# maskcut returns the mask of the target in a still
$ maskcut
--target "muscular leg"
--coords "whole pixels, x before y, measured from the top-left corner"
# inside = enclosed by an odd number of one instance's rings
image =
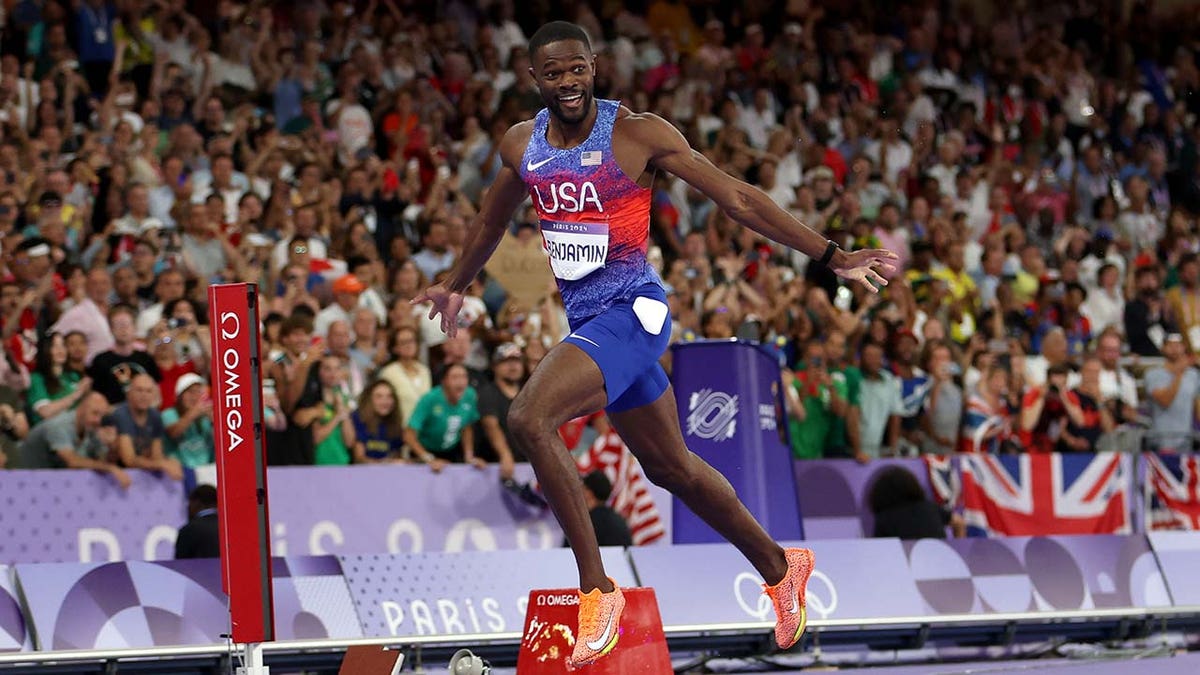
[[[771,538],[740,501],[728,480],[705,461],[687,449],[680,428],[673,389],[669,387],[654,403],[610,415],[617,432],[638,459],[649,480],[667,489],[680,498],[690,509],[740,550],[753,565],[767,584],[773,585],[783,579],[788,569],[783,549]]]
[[[612,585],[604,571],[596,537],[585,501],[576,463],[558,434],[558,427],[571,419],[600,410],[607,403],[603,377],[595,362],[583,351],[571,343],[560,343],[547,354],[513,402],[508,417],[509,428],[529,459],[545,496],[557,518],[575,555],[580,577],[580,588],[584,593],[599,587],[603,593],[611,591]]]

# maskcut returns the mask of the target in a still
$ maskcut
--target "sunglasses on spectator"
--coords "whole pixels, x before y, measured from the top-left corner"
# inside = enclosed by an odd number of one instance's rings
[[[303,254],[308,252],[308,247],[304,246],[297,246],[293,248],[293,252],[299,254]]]

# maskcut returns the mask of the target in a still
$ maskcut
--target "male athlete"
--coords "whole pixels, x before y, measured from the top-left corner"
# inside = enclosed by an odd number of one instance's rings
[[[530,40],[531,72],[546,106],[534,119],[513,125],[501,140],[502,169],[485,197],[461,257],[448,280],[426,290],[414,303],[432,302],[431,318],[441,313],[441,329],[453,337],[465,290],[497,247],[516,208],[529,196],[538,214],[544,242],[573,333],[549,351],[511,406],[508,425],[527,456],[575,554],[580,580],[579,628],[570,665],[584,666],[613,651],[625,598],[604,570],[575,464],[556,431],[564,422],[603,408],[652,481],[670,490],[743,553],[765,581],[777,614],[776,641],[783,650],[795,645],[806,627],[805,587],[814,565],[809,549],[781,549],[740,502],[727,479],[686,448],[680,429],[673,392],[658,359],[667,347],[671,331],[663,284],[646,259],[652,177],[659,170],[671,172],[703,192],[743,226],[819,260],[843,278],[858,281],[874,292],[896,256],[881,250],[845,252],[777,207],[765,193],[726,174],[689,146],[675,127],[656,115],[633,113],[616,101],[593,99],[594,59],[586,33],[574,24],[553,21],[537,31]]]

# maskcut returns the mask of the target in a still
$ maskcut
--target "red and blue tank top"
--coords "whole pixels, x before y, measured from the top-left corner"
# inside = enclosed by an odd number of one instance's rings
[[[550,113],[545,108],[536,115],[534,129],[519,168],[539,218],[544,250],[549,258],[570,321],[598,315],[616,302],[629,298],[646,283],[662,283],[655,269],[647,262],[651,192],[626,175],[617,164],[612,148],[612,135],[619,108],[618,101],[597,99],[597,116],[588,139],[572,149],[553,148],[546,138]]]

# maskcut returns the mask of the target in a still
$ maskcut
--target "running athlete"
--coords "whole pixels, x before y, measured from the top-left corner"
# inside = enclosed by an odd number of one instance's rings
[[[593,99],[594,59],[586,33],[574,24],[553,21],[539,29],[530,40],[531,72],[546,106],[534,119],[511,126],[501,141],[502,169],[485,197],[461,257],[447,281],[429,288],[412,302],[432,302],[431,319],[440,314],[442,331],[454,336],[465,290],[495,250],[516,208],[529,196],[537,211],[545,248],[567,312],[572,334],[550,350],[512,404],[508,426],[528,457],[576,558],[580,582],[579,626],[570,665],[584,666],[613,651],[625,598],[604,570],[575,464],[556,431],[566,421],[604,408],[619,434],[639,460],[649,480],[668,489],[743,553],[760,575],[777,611],[776,640],[781,649],[796,644],[806,627],[805,587],[814,565],[809,549],[782,549],[750,515],[725,477],[685,447],[671,386],[658,360],[668,345],[671,332],[663,282],[646,259],[652,179],[656,170],[671,172],[708,196],[742,225],[818,260],[843,278],[864,284],[872,293],[887,282],[878,272],[891,273],[896,254],[881,250],[844,251],[779,208],[764,192],[724,173],[691,147],[675,127],[655,114],[635,114],[615,101]]]

